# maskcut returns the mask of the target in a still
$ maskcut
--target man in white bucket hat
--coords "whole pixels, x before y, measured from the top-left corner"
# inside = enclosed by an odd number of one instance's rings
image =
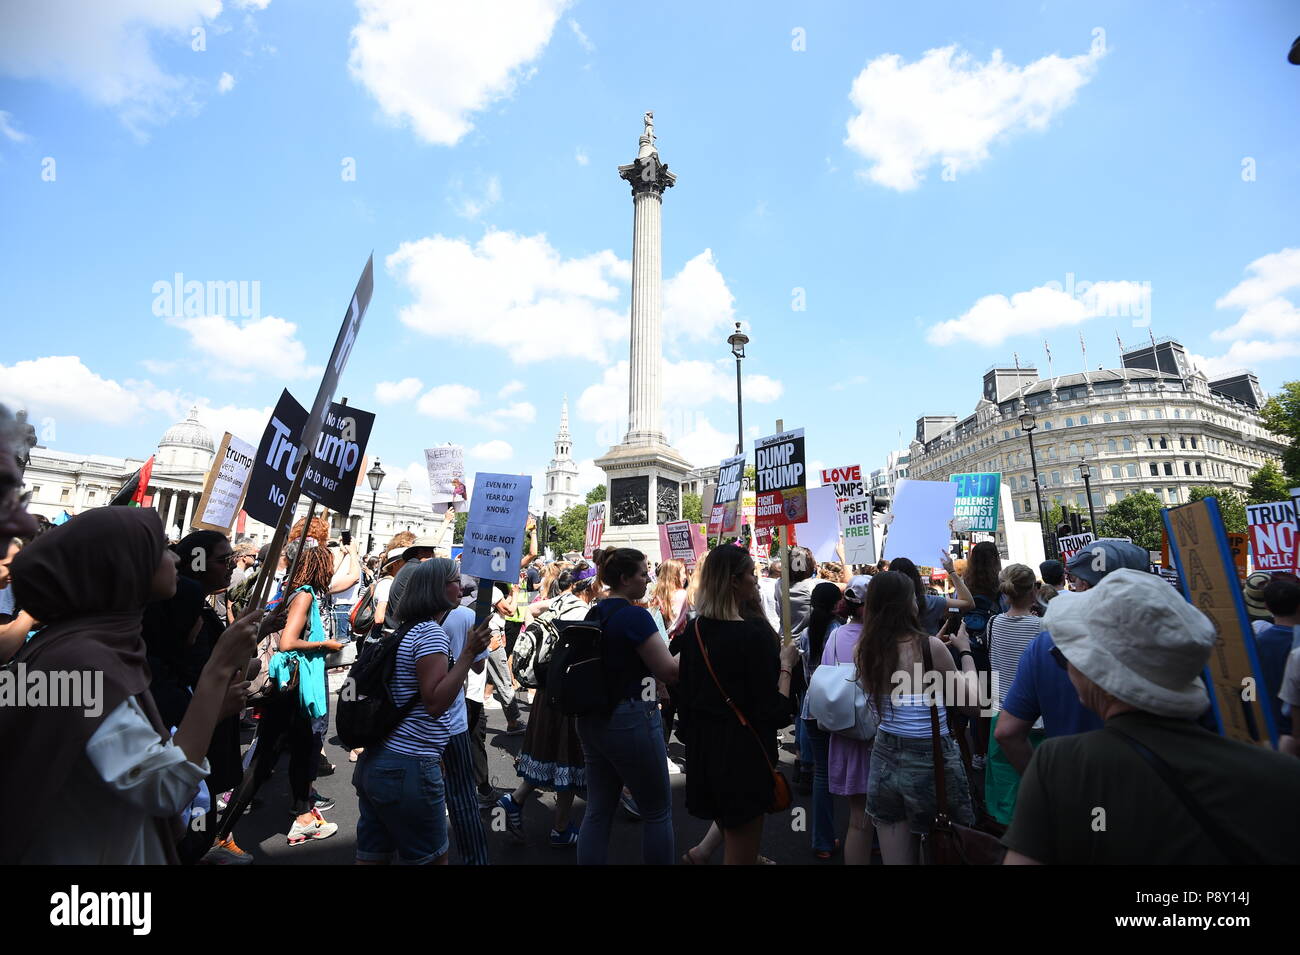
[[[1218,639],[1212,622],[1158,577],[1132,568],[1114,571],[1072,601],[1052,601],[1044,621],[1055,639],[1055,650],[1082,702],[1104,720],[1104,729],[1046,740],[1035,752],[1020,787],[1014,819],[1004,838],[1008,864],[1155,864],[1294,863],[1300,860],[1300,828],[1294,824],[1295,807],[1300,804],[1300,763],[1267,748],[1234,741],[1205,730],[1194,721],[1210,705],[1201,674]]]

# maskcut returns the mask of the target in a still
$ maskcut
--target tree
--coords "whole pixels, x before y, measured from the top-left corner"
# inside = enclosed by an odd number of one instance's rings
[[[1197,486],[1189,489],[1189,502],[1194,502],[1209,497],[1216,497],[1225,528],[1228,533],[1248,533],[1245,503],[1237,491],[1227,488],[1217,488],[1206,486]]]
[[[1260,504],[1288,500],[1291,484],[1276,465],[1270,461],[1250,475],[1250,489],[1247,500],[1247,504]]]
[[[1163,523],[1161,512],[1164,506],[1160,498],[1151,492],[1143,491],[1131,495],[1109,506],[1104,516],[1099,521],[1102,533],[1097,536],[1130,538],[1135,544],[1148,550],[1158,550],[1161,546]]]
[[[468,512],[458,512],[455,517],[453,536],[453,544],[463,544],[468,515]]]
[[[606,500],[606,486],[602,484],[594,488],[588,492],[585,499],[587,504],[598,503]]]
[[[586,536],[587,504],[574,504],[560,515],[556,528],[556,535],[551,545],[557,554],[569,552],[582,552]]]
[[[689,493],[682,495],[681,507],[682,519],[695,523],[701,523],[703,519],[702,516],[702,499],[700,495]]]
[[[1280,392],[1265,403],[1260,412],[1266,427],[1276,434],[1290,440],[1290,446],[1283,454],[1283,468],[1292,487],[1300,483],[1300,380],[1284,383]]]

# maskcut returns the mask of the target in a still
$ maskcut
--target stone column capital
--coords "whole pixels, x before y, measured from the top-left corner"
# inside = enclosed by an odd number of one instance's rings
[[[659,161],[657,153],[646,157],[639,157],[631,163],[618,167],[619,176],[631,184],[633,195],[648,193],[661,197],[664,190],[675,185],[676,175],[669,171],[667,164]]]

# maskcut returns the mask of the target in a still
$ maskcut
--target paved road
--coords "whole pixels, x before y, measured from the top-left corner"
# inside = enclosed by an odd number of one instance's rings
[[[253,855],[258,864],[353,864],[357,808],[347,753],[338,743],[332,728],[324,752],[337,769],[334,774],[317,779],[316,789],[336,802],[335,808],[325,813],[326,819],[339,825],[339,832],[330,839],[289,847],[286,838],[290,821],[286,755],[259,796],[262,804],[244,817],[235,830],[236,842]],[[546,792],[529,803],[523,818],[528,844],[520,846],[506,833],[487,830],[492,861],[496,865],[575,865],[576,849],[552,849],[548,843],[554,796]],[[779,864],[841,864],[839,857],[824,863],[812,856],[809,831],[798,831],[799,820],[810,816],[810,797],[796,792],[794,810],[788,815],[766,817],[762,852]],[[518,783],[513,764],[522,737],[504,737],[505,719],[499,707],[489,704],[487,744],[491,781],[503,789],[513,789]],[[673,817],[678,856],[703,837],[709,822],[688,816],[684,804],[684,774],[670,775],[673,792]],[[620,811],[612,831],[610,863],[640,864],[641,825]],[[792,781],[794,744],[789,730],[783,736],[781,764]],[[842,837],[847,828],[847,801],[837,799],[837,830]],[[674,736],[669,754],[681,758],[684,750]],[[340,685],[344,671],[331,671],[331,686]],[[584,803],[575,802],[575,819],[579,818]],[[720,849],[712,861],[721,863]],[[453,847],[452,862],[458,861]]]

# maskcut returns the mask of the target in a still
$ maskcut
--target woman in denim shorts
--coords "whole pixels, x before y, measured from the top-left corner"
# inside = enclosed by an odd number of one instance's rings
[[[414,705],[381,745],[367,747],[358,760],[353,780],[358,796],[359,813],[356,858],[358,864],[387,864],[394,854],[405,864],[447,864],[448,828],[441,763],[443,751],[451,736],[447,712],[461,691],[474,658],[485,650],[491,633],[485,623],[470,629],[461,658],[453,661],[449,656],[449,639],[435,620],[451,607],[444,587],[440,587],[431,561],[416,565],[402,600],[402,617],[411,624],[402,636],[390,689],[393,702],[400,708],[415,699]]]
[[[949,811],[956,822],[974,824],[968,781],[955,742],[948,733],[946,706],[967,703],[959,708],[970,716],[979,713],[976,670],[964,629],[949,639],[962,664],[959,674],[948,645],[919,629],[914,587],[907,577],[894,571],[875,575],[866,593],[863,630],[855,655],[859,678],[877,716],[878,726],[871,755],[866,808],[876,827],[884,864],[913,864],[918,860],[913,832],[927,829],[937,810],[933,753],[931,707],[923,690],[929,686],[950,687],[938,712]],[[922,640],[929,640],[932,669],[925,669]]]

